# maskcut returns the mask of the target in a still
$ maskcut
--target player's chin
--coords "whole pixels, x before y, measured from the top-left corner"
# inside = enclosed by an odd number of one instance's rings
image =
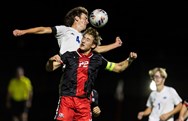
[[[86,46],[82,45],[80,47],[81,52],[82,51],[87,51],[88,49]]]
[[[83,28],[83,30],[85,30],[87,26],[87,23]]]
[[[80,47],[80,50],[85,50],[85,48],[82,44]]]

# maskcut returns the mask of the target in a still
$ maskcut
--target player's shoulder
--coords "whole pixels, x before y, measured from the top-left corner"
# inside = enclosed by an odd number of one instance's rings
[[[62,53],[63,56],[72,57],[78,56],[80,54],[76,51],[66,51],[63,55]]]
[[[95,51],[93,51],[93,55],[96,56],[102,57],[103,56],[99,53]]]
[[[100,53],[94,52],[93,53],[92,58],[99,59],[100,60],[105,59]]]
[[[170,86],[165,86],[166,89],[170,90],[175,91],[175,88]]]
[[[151,96],[155,96],[157,93],[157,91],[156,90],[152,90],[149,95]]]
[[[26,76],[23,76],[22,79],[23,80],[26,82],[30,82],[30,78]]]
[[[16,78],[11,78],[9,84],[15,83],[17,80]]]
[[[53,26],[58,30],[66,30],[70,28],[64,25],[55,25],[57,26]]]
[[[174,87],[166,86],[165,85],[166,92],[171,93],[169,94],[173,94],[177,93],[176,89]]]

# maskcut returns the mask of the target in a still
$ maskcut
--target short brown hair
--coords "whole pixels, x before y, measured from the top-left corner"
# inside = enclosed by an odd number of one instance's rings
[[[64,20],[64,24],[69,27],[71,27],[73,24],[76,16],[80,17],[82,14],[83,13],[87,15],[88,17],[88,12],[86,8],[79,6],[80,7],[76,7],[70,10],[66,15]]]

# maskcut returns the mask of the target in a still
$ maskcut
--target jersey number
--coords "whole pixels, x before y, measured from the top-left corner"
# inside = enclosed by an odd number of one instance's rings
[[[84,61],[79,63],[79,67],[88,67],[89,62],[88,61]]]

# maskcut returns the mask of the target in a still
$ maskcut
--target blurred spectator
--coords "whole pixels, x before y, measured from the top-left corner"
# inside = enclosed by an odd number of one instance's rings
[[[9,110],[10,108],[10,110],[12,121],[28,121],[28,113],[30,106],[31,108],[32,102],[32,98],[33,94],[32,85],[30,79],[24,75],[24,69],[22,67],[18,67],[16,70],[15,77],[12,78],[9,83],[8,87],[7,100],[6,105]]]
[[[117,107],[116,108],[115,121],[122,121],[123,114],[123,110],[124,96],[124,80],[119,80],[117,85],[115,95],[114,96],[116,100]]]

